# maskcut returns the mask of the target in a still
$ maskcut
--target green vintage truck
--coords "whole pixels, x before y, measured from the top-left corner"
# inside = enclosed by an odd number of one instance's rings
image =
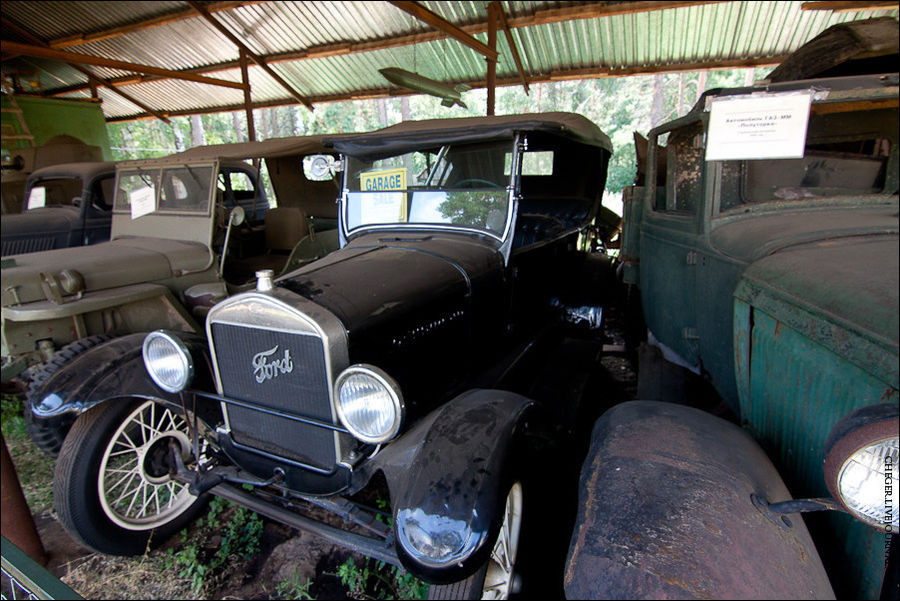
[[[574,597],[805,598],[897,598],[897,549],[890,550],[898,529],[896,466],[898,459],[898,143],[897,21],[889,18],[842,26],[811,42],[755,87],[707,91],[688,115],[650,131],[644,184],[628,191],[624,221],[623,276],[652,348],[684,374],[711,383],[733,423],[688,406],[697,399],[677,396],[622,404],[600,418],[582,475],[581,512],[570,550],[566,592]],[[660,381],[661,372],[641,361],[639,379]],[[828,64],[827,51],[844,49],[848,40],[856,45]],[[878,42],[864,47],[860,41],[871,33]]]

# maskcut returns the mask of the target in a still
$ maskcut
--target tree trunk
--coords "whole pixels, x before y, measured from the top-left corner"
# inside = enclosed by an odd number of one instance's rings
[[[385,98],[377,98],[376,101],[378,114],[380,123],[382,127],[386,127],[390,124],[388,118],[387,107]]]
[[[232,112],[232,124],[234,132],[234,142],[248,141],[249,139],[243,130],[242,123],[239,112],[235,111],[236,112]]]
[[[653,80],[653,96],[650,115],[651,127],[655,127],[661,124],[664,118],[664,74],[655,74]]]
[[[191,138],[193,147],[206,145],[206,141],[202,118],[202,115],[193,115],[190,117],[191,131]]]
[[[411,113],[409,99],[406,95],[400,98],[401,108],[401,119],[404,121],[408,121],[411,117]]]
[[[181,130],[179,124],[173,119],[171,125],[175,141],[176,151],[180,152],[185,150],[185,141],[184,134]]]

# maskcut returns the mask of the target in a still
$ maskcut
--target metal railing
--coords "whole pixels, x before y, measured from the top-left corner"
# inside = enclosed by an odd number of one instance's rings
[[[2,537],[2,548],[0,548],[0,566],[2,573],[0,580],[0,599],[7,600],[67,599],[80,600],[81,596],[29,557],[5,537]]]

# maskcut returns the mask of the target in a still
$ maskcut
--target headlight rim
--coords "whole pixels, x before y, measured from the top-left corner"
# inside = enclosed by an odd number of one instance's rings
[[[847,462],[856,454],[866,448],[893,439],[898,440],[897,429],[898,405],[888,403],[859,408],[844,417],[834,426],[825,446],[824,473],[827,487],[831,495],[856,519],[872,527],[880,528],[884,525],[849,507],[841,493],[839,479]]]
[[[335,408],[339,421],[354,437],[363,442],[371,444],[382,444],[395,438],[399,433],[405,418],[405,403],[398,383],[383,370],[373,365],[365,363],[358,363],[350,366],[343,370],[335,380],[333,388],[333,395]],[[342,386],[349,377],[359,373],[371,377],[378,381],[388,392],[393,405],[395,418],[389,431],[384,435],[377,437],[372,437],[360,432],[351,425],[344,412],[340,399],[340,391]]]
[[[164,391],[175,394],[179,393],[186,389],[194,379],[195,372],[193,356],[185,343],[175,334],[166,330],[154,330],[146,335],[142,344],[142,357],[146,371],[156,385]],[[170,343],[177,349],[185,367],[185,375],[182,379],[182,384],[180,388],[171,386],[161,381],[150,367],[150,362],[147,355],[149,342],[158,338],[162,338],[166,340]]]

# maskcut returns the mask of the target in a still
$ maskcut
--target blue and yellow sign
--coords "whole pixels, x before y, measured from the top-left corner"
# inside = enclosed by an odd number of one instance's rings
[[[398,168],[396,169],[366,172],[360,174],[360,191],[365,192],[392,191],[406,190],[406,168]]]

